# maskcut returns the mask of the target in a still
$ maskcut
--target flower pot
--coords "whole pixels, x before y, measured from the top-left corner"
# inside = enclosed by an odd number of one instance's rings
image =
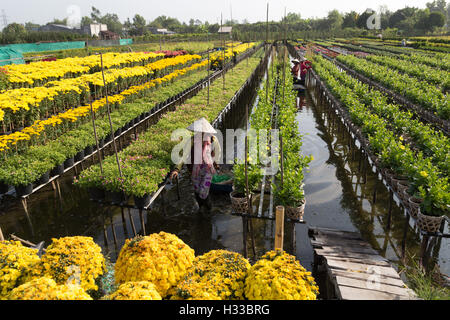
[[[93,146],[87,146],[84,150],[84,152],[85,156],[90,155],[93,153]]]
[[[107,143],[111,141],[112,141],[112,134],[111,133],[109,134],[105,137],[105,143]]]
[[[434,233],[439,231],[441,224],[444,218],[444,216],[431,216],[422,214],[419,207],[417,218],[417,224],[420,229],[427,232]]]
[[[140,209],[144,209],[143,208],[148,206],[150,203],[151,198],[151,194],[147,194],[142,197],[140,197],[134,196],[134,202],[136,207]]]
[[[407,191],[409,188],[409,182],[405,181],[400,181],[398,182],[397,183],[397,192],[400,198],[405,201],[408,201],[408,196]]]
[[[119,191],[120,192],[108,192],[108,197],[112,204],[118,204],[122,203],[125,199],[123,192]]]
[[[122,132],[122,130],[123,129],[119,128],[114,132],[114,136],[116,137],[119,136]]]
[[[381,172],[382,172],[382,176],[383,176],[385,180],[388,185],[391,185],[391,179],[394,177],[394,173],[389,169],[384,168]]]
[[[84,158],[84,150],[83,150],[79,152],[75,155],[74,160],[76,162],[82,161]]]
[[[23,186],[24,185],[15,186],[16,194],[19,196],[23,196],[31,194],[33,189],[33,185],[30,182],[30,184]]]
[[[99,148],[103,148],[103,147],[105,143],[105,138],[101,138],[103,139],[98,140],[98,144]]]
[[[66,159],[64,162],[64,168],[66,169],[72,167],[74,164],[74,157],[73,157]]]
[[[306,202],[306,200],[304,200],[302,204],[300,206],[296,207],[294,207],[286,206],[285,211],[287,218],[295,220],[303,220],[304,211]]]
[[[418,210],[419,212],[420,205],[423,201],[423,199],[418,198],[414,197],[410,197],[408,200],[409,207],[410,209],[410,216],[416,219],[418,215]]]
[[[244,193],[239,193],[235,191],[234,191],[230,193],[230,197],[232,205],[232,210],[237,213],[247,213],[249,208],[249,204],[251,203],[252,195],[251,193],[249,196],[250,197],[246,197]]]
[[[53,177],[55,176],[62,175],[64,172],[64,164],[61,164],[55,167],[50,171],[50,175]]]
[[[49,181],[50,175],[50,171],[48,171],[42,175],[37,181],[37,185],[41,185],[47,183]]]
[[[5,183],[0,181],[0,194],[2,194],[7,193],[9,189],[9,185]]]
[[[89,196],[90,194],[90,199],[96,201],[100,201],[104,199],[105,197],[105,191],[102,189],[95,187],[90,187],[92,188],[88,188]]]
[[[399,192],[399,184],[406,184],[408,182],[406,178],[402,176],[403,177],[396,176],[392,178],[391,179],[391,186],[393,187],[394,191]]]

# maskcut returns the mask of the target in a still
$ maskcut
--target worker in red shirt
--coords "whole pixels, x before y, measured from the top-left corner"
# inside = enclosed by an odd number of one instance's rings
[[[300,66],[300,75],[301,83],[304,84],[306,77],[307,71],[312,67],[312,63],[310,61],[306,60],[303,60]]]

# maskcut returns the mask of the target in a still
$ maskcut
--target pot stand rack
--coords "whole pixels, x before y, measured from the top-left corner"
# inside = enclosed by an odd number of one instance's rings
[[[210,82],[215,80],[224,72],[225,72],[233,66],[232,63],[228,63],[224,68],[213,73],[198,82],[184,92],[167,99],[165,104],[157,104],[157,107],[153,108],[151,114],[146,116],[131,127],[123,131],[118,135],[114,135],[114,140],[118,140],[121,146],[120,138],[125,138],[125,136],[133,131],[136,136],[138,126],[146,123],[152,118],[175,104],[180,103],[186,99],[192,94],[194,95],[203,88],[209,86]],[[81,160],[74,163],[71,167],[65,168],[63,174],[54,176],[48,180],[48,182],[35,186],[29,194],[21,196],[20,199],[28,220],[30,220],[28,205],[28,197],[44,187],[51,183],[54,191],[55,189],[57,191],[59,199],[61,200],[61,192],[59,178],[72,169],[77,173],[77,166],[80,165],[84,171],[83,162],[86,160],[91,159],[94,164],[94,156],[99,152],[95,146],[92,153],[86,156]],[[262,45],[262,44],[251,49],[236,59],[239,62],[256,52]],[[103,150],[113,144],[114,141],[105,142],[105,144],[99,150]],[[158,195],[161,191],[159,189]]]
[[[255,85],[264,67],[264,62],[267,62],[268,56],[268,52],[265,57],[261,61],[258,66],[242,86],[234,95],[212,123],[212,126],[216,128],[223,123],[225,115],[231,110],[238,106],[237,102],[240,96],[245,93],[246,89]],[[138,208],[137,206],[128,204],[126,200],[119,203],[115,203],[99,200],[92,200],[105,205],[117,206],[131,209],[150,210],[152,204],[162,192],[165,189],[171,185],[168,173],[163,183],[160,184],[158,189],[152,196],[148,205],[142,208]],[[210,76],[210,81],[218,78],[223,72],[229,70],[233,65],[229,64],[222,70],[217,71]],[[250,56],[262,46],[261,44],[237,58],[237,61],[240,62],[248,56]],[[177,178],[176,180],[177,196],[179,201],[180,199],[179,182]],[[200,84],[201,88],[209,86],[208,78]],[[176,101],[170,102],[175,103]]]

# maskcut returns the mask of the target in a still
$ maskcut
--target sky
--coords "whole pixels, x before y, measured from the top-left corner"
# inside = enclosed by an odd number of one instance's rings
[[[68,17],[70,21],[75,21],[82,16],[89,16],[93,5],[103,13],[116,13],[122,22],[138,13],[150,22],[160,15],[164,15],[176,18],[181,22],[188,23],[191,18],[212,23],[220,23],[221,12],[224,21],[232,18],[241,22],[245,19],[251,23],[266,20],[267,3],[269,3],[269,21],[279,21],[286,12],[300,13],[303,18],[312,18],[325,17],[329,11],[335,9],[344,13],[354,10],[358,12],[362,12],[369,8],[376,10],[382,5],[386,5],[391,12],[409,6],[424,8],[426,3],[433,0],[348,0],[344,1],[328,0],[276,0],[224,0],[220,1],[212,0],[96,0],[16,0],[12,1],[2,0],[0,4],[0,25],[2,29],[5,15],[7,23],[15,22],[20,23],[31,22],[39,24],[44,24],[51,21],[55,18],[61,19]]]

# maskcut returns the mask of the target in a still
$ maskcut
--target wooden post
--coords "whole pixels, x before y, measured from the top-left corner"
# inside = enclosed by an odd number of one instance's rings
[[[96,144],[97,152],[99,160],[100,170],[103,176],[102,160],[101,151],[99,147],[98,137],[97,134],[95,124],[95,113],[94,115],[92,104],[91,97],[89,94],[89,99],[91,116],[92,120],[94,136],[96,141]],[[93,160],[93,157],[92,158]]]
[[[284,227],[284,207],[282,206],[277,206],[276,209],[275,230],[275,240],[274,249],[276,250],[278,249],[283,250]]]
[[[103,61],[102,57],[102,53],[100,53],[101,63],[101,67],[102,75],[105,91],[105,97],[107,108],[108,117],[111,131],[112,138],[112,142],[114,149],[116,160],[118,167],[119,172],[119,176],[122,177],[122,173],[118,156],[116,143],[115,140],[115,136],[113,128],[112,123],[110,112],[110,107],[108,99],[107,88],[105,79],[104,74]]]
[[[207,99],[207,106],[209,106],[210,98],[210,57],[209,48],[208,50],[208,59],[207,76],[208,82]]]
[[[4,241],[5,240],[2,232],[1,227],[0,228],[0,241]]]
[[[144,237],[146,234],[145,225],[145,221],[143,215],[142,209],[139,209],[140,222],[141,222],[142,230]]]
[[[224,38],[222,42],[223,52],[223,56],[222,69],[223,85],[223,90],[225,90],[225,41]],[[221,30],[223,34],[222,25],[222,12],[221,14]]]
[[[281,162],[281,168],[280,166],[281,174],[281,187],[283,186],[284,180],[284,167],[283,150],[283,141],[281,133],[280,134],[280,148],[281,158],[280,156]]]
[[[128,210],[128,216],[129,214],[130,223],[132,227],[133,232],[133,236],[135,237],[137,233],[136,234],[136,229],[134,223],[130,210],[129,208]]]

